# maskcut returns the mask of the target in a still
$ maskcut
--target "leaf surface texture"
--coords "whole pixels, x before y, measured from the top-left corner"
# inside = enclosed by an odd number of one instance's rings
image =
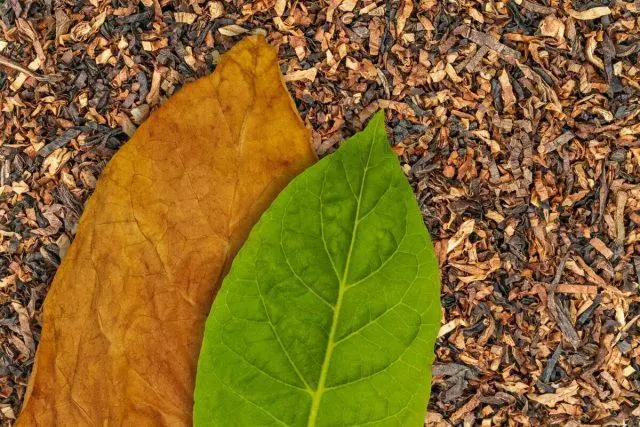
[[[79,222],[77,235],[57,273],[45,303],[43,329],[27,398],[18,425],[82,425],[191,425],[195,373],[205,320],[215,293],[235,253],[265,208],[292,178],[315,161],[308,134],[281,79],[275,52],[262,37],[249,37],[223,56],[214,73],[182,88],[157,110],[116,154],[106,168]]]
[[[383,113],[377,113],[365,130],[345,142],[338,150],[301,174],[279,195],[254,228],[233,264],[208,318],[198,367],[194,415],[195,425],[254,426],[422,426],[428,399],[433,348],[439,327],[440,313],[438,264],[417,203],[386,138]]]

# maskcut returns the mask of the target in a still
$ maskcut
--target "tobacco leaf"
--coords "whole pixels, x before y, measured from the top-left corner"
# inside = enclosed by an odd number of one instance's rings
[[[386,139],[383,114],[378,112],[365,130],[345,142],[340,148],[293,180],[263,215],[236,258],[208,317],[198,368],[195,396],[194,419],[195,425],[252,426],[422,425],[430,388],[430,368],[440,317],[438,262],[412,191]]]
[[[262,37],[249,37],[223,56],[214,73],[184,87],[159,108],[118,152],[105,169],[79,223],[77,235],[57,273],[45,303],[42,335],[26,401],[18,425],[191,425],[194,381],[204,324],[217,288],[233,257],[264,209],[291,179],[315,161],[309,135],[297,113],[280,75],[275,52]]]

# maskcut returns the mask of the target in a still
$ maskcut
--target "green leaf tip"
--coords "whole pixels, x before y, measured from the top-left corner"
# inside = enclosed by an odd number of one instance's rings
[[[236,257],[216,299],[208,319],[198,367],[194,411],[194,425],[253,426],[422,426],[430,390],[430,367],[434,358],[433,349],[439,328],[440,313],[438,261],[411,188],[387,142],[383,111],[373,116],[364,130],[348,139],[341,147],[294,179],[265,212]]]

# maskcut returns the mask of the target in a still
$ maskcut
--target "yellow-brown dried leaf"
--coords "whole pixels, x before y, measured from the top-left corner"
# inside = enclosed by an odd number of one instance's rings
[[[249,37],[223,56],[214,74],[187,85],[155,112],[116,154],[103,173],[79,223],[77,235],[57,273],[45,303],[43,329],[27,397],[18,425],[133,425],[191,425],[195,371],[205,322],[215,293],[233,257],[253,225],[274,197],[293,177],[315,161],[308,134],[282,82],[274,50],[260,37]]]

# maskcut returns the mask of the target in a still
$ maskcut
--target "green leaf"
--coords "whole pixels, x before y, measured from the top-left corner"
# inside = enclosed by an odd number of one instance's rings
[[[429,395],[433,348],[439,327],[440,315],[438,262],[411,189],[386,139],[383,112],[378,112],[364,131],[347,140],[340,148],[293,180],[263,215],[236,258],[208,317],[198,368],[195,395],[194,419],[195,425],[238,426],[422,426]]]

